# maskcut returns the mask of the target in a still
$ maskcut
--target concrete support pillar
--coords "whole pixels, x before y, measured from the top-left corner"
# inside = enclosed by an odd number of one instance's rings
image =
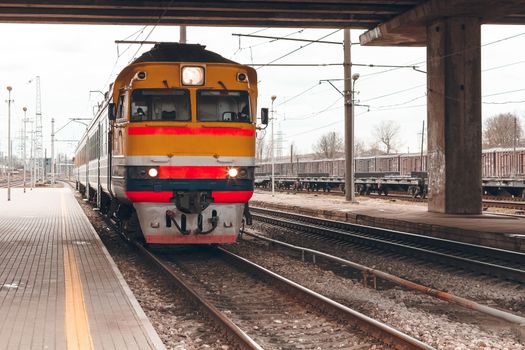
[[[428,117],[428,137],[429,211],[453,214],[480,214],[482,209],[481,196],[481,125],[481,28],[479,19],[467,17],[438,19],[427,27]]]

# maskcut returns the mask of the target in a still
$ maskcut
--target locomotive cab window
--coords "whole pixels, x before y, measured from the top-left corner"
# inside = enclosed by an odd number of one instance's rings
[[[248,92],[244,91],[206,90],[199,90],[197,94],[197,120],[202,121],[227,122],[251,122],[250,113]]]
[[[131,121],[189,121],[191,118],[190,99],[188,90],[166,89],[138,89],[133,91],[131,102]]]

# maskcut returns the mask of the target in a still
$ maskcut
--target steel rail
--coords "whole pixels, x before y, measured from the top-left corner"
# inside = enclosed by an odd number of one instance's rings
[[[173,282],[197,305],[209,315],[221,329],[243,349],[258,350],[264,349],[259,345],[232,321],[220,311],[205,298],[198,293],[183,280],[169,266],[138,242],[130,241],[133,246],[137,248],[141,255],[155,265]]]
[[[384,238],[385,237],[398,241],[407,241],[423,245],[428,245],[445,249],[454,249],[471,253],[476,253],[482,256],[489,256],[504,260],[508,260],[521,265],[525,260],[525,253],[469,243],[430,236],[370,226],[316,217],[276,210],[253,207],[252,211],[265,213],[277,216],[283,216],[287,218],[332,228],[342,229],[348,231],[370,234]]]
[[[284,290],[288,291],[292,290],[301,296],[300,300],[307,301],[312,305],[317,306],[324,312],[328,311],[338,318],[343,317],[351,321],[364,331],[385,343],[391,345],[400,350],[436,350],[435,348],[374,319],[367,316],[296,283],[217,246],[216,251],[221,253],[238,267],[256,274],[281,285]],[[131,240],[119,231],[115,222],[105,216],[102,216],[119,234],[125,241],[135,247],[139,253],[156,266],[179,287],[198,305],[214,319],[222,329],[234,339],[238,341],[239,345],[246,349],[262,350],[262,348],[227,317],[186,283],[170,268],[139,242]]]
[[[205,298],[198,293],[182,279],[165,263],[151,252],[140,242],[132,240],[123,233],[117,222],[107,216],[100,213],[100,217],[115,230],[122,239],[136,249],[151,264],[157,267],[173,283],[196,305],[210,317],[221,330],[242,349],[251,350],[264,350],[261,346],[250,337],[231,320],[213,305]],[[71,183],[67,183],[72,187]]]
[[[100,213],[100,217],[117,232],[120,237],[128,244],[135,248],[149,263],[155,266],[191,300],[196,305],[210,317],[221,330],[242,349],[251,350],[263,350],[263,348],[258,344],[232,321],[206,299],[198,293],[182,279],[165,263],[151,252],[140,242],[132,240],[121,231],[119,224],[112,219]]]
[[[426,260],[430,259],[441,263],[445,261],[457,267],[459,262],[462,268],[468,267],[478,272],[481,268],[487,269],[482,272],[525,283],[525,270],[482,261],[429,249],[429,247],[445,250],[454,249],[469,254],[475,253],[479,255],[505,260],[509,260],[519,266],[525,261],[525,253],[515,252],[494,248],[409,233],[337,221],[329,220],[297,214],[258,208],[252,208],[252,217],[257,220],[279,226],[297,229],[304,231],[354,242],[363,245],[372,246],[422,257]],[[426,248],[405,244],[408,243],[422,245]],[[262,212],[267,214],[257,214]]]
[[[377,236],[386,237],[398,241],[407,241],[422,245],[427,245],[440,248],[450,249],[487,256],[510,261],[517,264],[522,264],[525,260],[525,253],[469,243],[406,232],[352,223],[315,217],[299,214],[262,208],[252,208],[254,212],[261,212],[277,216],[283,216],[288,218],[315,224],[332,228],[342,229],[347,231],[360,232]]]
[[[224,257],[237,267],[262,278],[279,286],[288,293],[292,292],[297,295],[297,299],[304,301],[330,314],[339,319],[345,319],[356,325],[360,329],[387,344],[399,349],[434,349],[433,347],[396,329],[339,303],[286,278],[275,273],[244,258],[230,252],[223,248],[218,247],[217,249]]]
[[[345,259],[320,251],[300,246],[294,245],[274,239],[269,238],[255,233],[245,229],[244,234],[265,241],[296,251],[301,251],[303,258],[305,253],[309,253],[315,256],[319,256],[331,261],[347,266],[360,271],[363,273],[363,278],[366,279],[371,275],[396,284],[412,290],[418,291],[436,298],[459,305],[463,307],[481,312],[503,320],[521,325],[525,325],[525,318],[511,313],[490,307],[465,298],[460,297],[448,292],[431,288],[403,278]]]
[[[525,208],[525,200],[517,198],[512,199],[508,197],[501,197],[504,198],[500,200],[491,198],[482,198],[482,204],[485,204],[492,208],[515,209],[520,210]],[[375,193],[371,193],[368,195],[360,195],[360,197],[369,198],[374,198],[384,200],[388,200],[397,199],[409,202],[425,203],[428,202],[428,198],[414,197],[408,194],[402,193],[389,192],[388,195],[382,195]],[[330,196],[330,195],[338,197],[344,196],[344,193],[337,190],[325,191],[321,190],[317,191],[312,191],[300,190],[295,193],[313,194],[317,194]],[[293,192],[293,190],[289,189],[284,190],[280,189],[275,190],[279,192]],[[263,188],[258,188],[259,191],[264,192],[268,192]]]

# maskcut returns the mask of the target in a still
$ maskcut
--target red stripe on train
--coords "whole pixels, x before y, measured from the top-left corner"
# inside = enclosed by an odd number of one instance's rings
[[[136,126],[134,127],[128,127],[128,134],[131,135],[200,135],[223,136],[254,136],[256,131],[252,129],[217,127],[158,127]]]
[[[163,192],[143,191],[129,191],[125,193],[130,201],[134,202],[169,203],[173,196],[172,192],[167,191]],[[253,191],[215,191],[211,193],[214,199],[214,203],[245,203],[249,201],[253,194]]]
[[[253,191],[234,191],[228,192],[212,192],[212,196],[215,203],[245,203],[249,201],[253,194]]]
[[[223,235],[189,235],[185,236],[181,235],[150,235],[146,234],[145,237],[147,243],[154,244],[200,244],[223,243],[236,243],[237,234]]]
[[[165,203],[169,203],[171,198],[173,197],[173,193],[168,191],[163,192],[143,191],[126,191],[126,197],[133,202],[142,202]]]
[[[166,178],[179,179],[223,179],[227,178],[228,167],[224,166],[159,166],[159,178],[166,179]]]

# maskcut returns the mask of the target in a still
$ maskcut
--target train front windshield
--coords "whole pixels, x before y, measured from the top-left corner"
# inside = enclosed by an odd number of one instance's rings
[[[249,95],[247,91],[207,90],[201,90],[197,92],[197,121],[230,122],[251,122],[249,103]]]
[[[131,102],[131,121],[187,121],[191,120],[190,98],[188,90],[168,89],[138,89],[133,91]]]

